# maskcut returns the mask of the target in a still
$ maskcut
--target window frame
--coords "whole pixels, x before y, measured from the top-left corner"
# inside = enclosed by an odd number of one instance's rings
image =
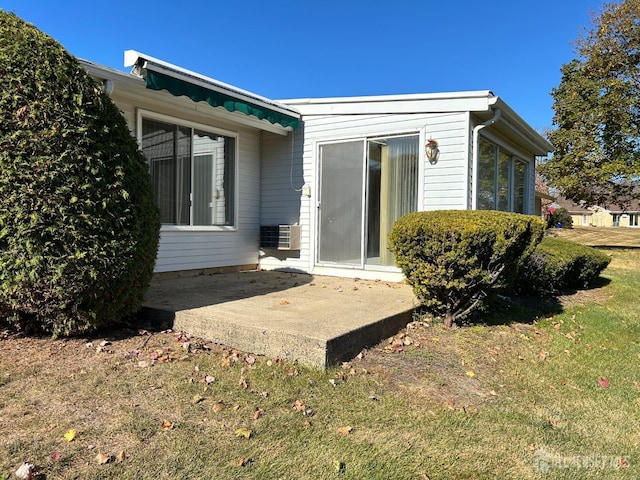
[[[238,222],[239,214],[238,210],[239,204],[238,200],[239,178],[239,144],[240,137],[238,133],[211,125],[190,121],[183,118],[143,109],[137,109],[136,114],[136,137],[140,151],[142,151],[143,121],[145,119],[153,120],[191,129],[191,141],[193,145],[193,133],[196,131],[229,137],[234,139],[233,188],[231,199],[233,206],[233,216],[231,225],[178,225],[165,223],[161,224],[161,232],[182,231],[221,231],[219,232],[229,231],[234,232],[238,230]],[[189,221],[192,222],[193,206],[190,205]],[[193,194],[193,186],[191,186],[190,196]],[[193,152],[190,159],[193,163]]]
[[[493,210],[504,211],[512,213],[517,213],[532,214],[530,210],[531,181],[530,183],[532,165],[532,161],[527,161],[525,156],[500,142],[484,136],[479,136],[478,143],[484,142],[494,147],[494,162],[493,173],[494,177],[493,192]],[[508,169],[507,176],[508,180],[507,191],[507,210],[498,210],[498,205],[500,201],[500,162],[501,156],[508,157]],[[521,164],[524,168],[523,212],[515,212],[516,196],[516,165]],[[479,206],[481,202],[479,198],[480,190],[478,185],[478,187],[474,201],[477,210],[482,210]],[[474,182],[478,182],[481,173],[478,171],[474,173]],[[478,170],[480,170],[480,159],[477,165]],[[480,151],[480,144],[478,148]]]

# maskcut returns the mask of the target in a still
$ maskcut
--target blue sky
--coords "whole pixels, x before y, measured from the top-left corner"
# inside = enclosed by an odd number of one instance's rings
[[[601,0],[453,0],[449,1],[411,0],[382,1],[378,0],[254,0],[181,2],[160,0],[81,0],[0,0],[0,8],[15,13],[58,40],[74,55],[123,70],[123,50],[133,49],[273,99],[442,92],[489,89],[501,97],[535,129],[544,129],[552,125],[551,90],[560,82],[560,66],[575,57],[572,42],[590,21],[590,10],[600,11]]]

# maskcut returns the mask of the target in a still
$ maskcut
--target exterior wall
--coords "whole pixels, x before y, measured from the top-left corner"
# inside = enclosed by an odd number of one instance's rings
[[[598,209],[591,215],[591,225],[598,227],[613,227],[613,218],[611,214],[607,210],[603,209]]]
[[[208,105],[196,104],[189,99],[177,98],[165,92],[128,91],[118,91],[118,85],[111,96],[121,110],[134,136],[137,129],[137,113],[139,109],[174,117],[178,121],[192,122],[236,133],[238,141],[236,164],[236,202],[235,206],[236,222],[234,227],[190,227],[162,226],[160,244],[155,267],[156,272],[214,269],[233,266],[254,267],[258,264],[260,187],[260,130],[235,123],[223,112],[219,113]]]
[[[397,269],[386,267],[387,273],[376,271],[371,272],[334,268],[318,268],[314,265],[316,242],[316,203],[318,188],[318,146],[320,142],[397,134],[418,133],[420,137],[422,183],[419,187],[419,210],[453,209],[468,209],[469,189],[468,174],[470,153],[468,143],[469,134],[468,113],[369,115],[304,116],[304,130],[297,133],[293,138],[264,133],[262,139],[263,160],[261,173],[262,183],[260,207],[260,221],[262,225],[301,224],[301,251],[261,250],[260,267],[267,269],[292,269],[323,274],[379,278],[400,279]],[[437,163],[432,165],[424,156],[424,145],[427,138],[438,140],[440,153]]]
[[[592,224],[592,214],[590,213],[588,213],[583,214],[572,214],[570,215],[572,219],[574,228],[576,226],[591,226]]]

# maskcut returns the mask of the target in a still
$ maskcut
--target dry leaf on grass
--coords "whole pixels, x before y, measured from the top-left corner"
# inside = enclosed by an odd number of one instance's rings
[[[32,480],[35,475],[35,466],[30,463],[24,462],[17,470],[15,473],[16,478],[26,480]]]
[[[162,420],[160,427],[161,430],[166,430],[164,431],[172,430],[174,427],[174,423],[167,420]]]
[[[64,439],[68,442],[70,442],[74,440],[77,434],[76,430],[74,429],[69,429],[64,435]]]
[[[256,408],[255,413],[254,411],[253,419],[256,420],[260,419],[264,414],[264,412],[265,412],[263,408]]]
[[[243,437],[249,440],[253,433],[252,430],[242,427],[235,430],[235,432],[236,436],[241,437]]]
[[[95,461],[100,465],[106,464],[112,462],[113,460],[113,456],[106,454],[102,453],[98,453],[95,457]]]
[[[352,433],[354,429],[350,426],[345,426],[338,428],[338,433],[339,433],[346,436]]]
[[[212,410],[215,412],[219,412],[222,411],[225,407],[224,402],[221,399],[212,406]]]

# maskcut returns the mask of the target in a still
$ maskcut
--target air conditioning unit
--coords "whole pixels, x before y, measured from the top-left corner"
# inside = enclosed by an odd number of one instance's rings
[[[274,225],[270,226],[260,226],[260,244],[261,248],[272,248],[280,250],[300,250],[300,225]]]

